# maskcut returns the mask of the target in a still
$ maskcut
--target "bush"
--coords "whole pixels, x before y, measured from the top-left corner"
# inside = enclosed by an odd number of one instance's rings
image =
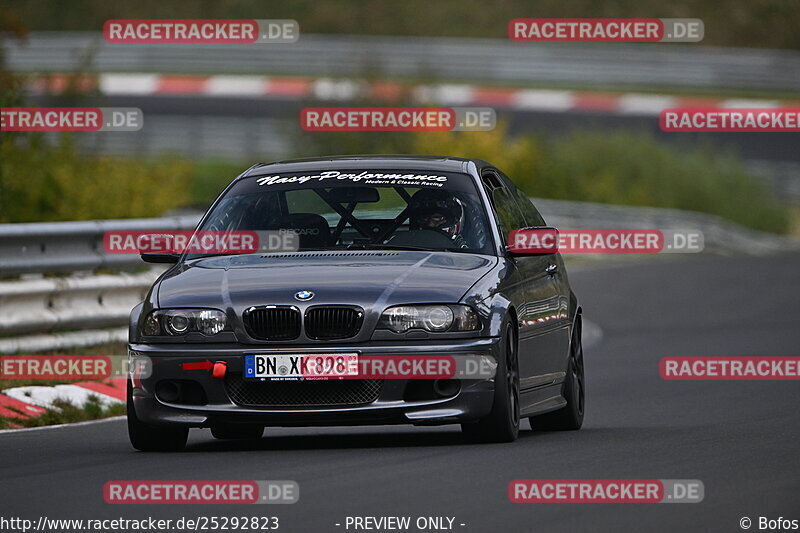
[[[447,36],[504,38],[509,19],[521,17],[627,17],[638,18],[661,17],[696,17],[706,21],[706,32],[703,44],[773,48],[800,48],[800,34],[797,30],[797,22],[800,17],[800,4],[795,0],[674,0],[667,2],[660,0],[570,0],[500,0],[490,3],[480,0],[350,0],[295,0],[291,2],[272,2],[269,7],[270,18],[299,20],[304,34],[322,33]],[[135,2],[110,2],[106,0],[74,0],[67,2],[51,0],[8,2],[4,9],[17,11],[34,30],[98,30],[107,19],[182,18],[263,18],[263,3],[250,0],[142,0]]]
[[[528,135],[509,139],[505,125],[501,125],[491,132],[418,132],[414,134],[410,153],[445,155],[458,157],[483,159],[491,163],[504,172],[523,188],[539,179],[533,172],[542,164],[544,156],[541,143]]]
[[[649,135],[628,133],[580,133],[555,141],[537,169],[535,179],[520,182],[526,191],[535,196],[607,203],[674,208],[704,212],[721,216],[745,226],[765,231],[782,232],[787,231],[788,209],[774,197],[768,185],[749,175],[738,159],[728,154],[719,154],[712,148],[677,149],[659,143]]]
[[[190,205],[195,208],[204,210],[208,209],[213,201],[230,183],[236,177],[253,163],[238,163],[221,160],[209,160],[198,163],[194,166],[192,177],[192,196]]]
[[[501,125],[491,132],[426,132],[380,137],[372,133],[331,133],[309,138],[316,153],[358,153],[359,139],[379,153],[442,155],[484,159],[498,166],[531,196],[580,201],[685,209],[715,214],[749,227],[766,231],[786,232],[788,223],[788,209],[773,196],[768,186],[748,174],[739,160],[732,155],[719,154],[712,147],[677,148],[665,145],[648,134],[593,132],[583,132],[552,140],[545,140],[531,136],[509,137],[505,126]]]
[[[0,222],[54,221],[162,216],[165,211],[186,205],[190,201],[192,165],[182,160],[165,158],[146,162],[107,156],[86,156],[78,152],[68,135],[61,136],[58,145],[48,145],[40,134],[21,137],[4,138],[0,146]]]

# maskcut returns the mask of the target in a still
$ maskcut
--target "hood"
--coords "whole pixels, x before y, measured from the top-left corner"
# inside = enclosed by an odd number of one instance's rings
[[[349,304],[380,312],[386,306],[409,303],[457,303],[468,289],[496,264],[497,258],[490,256],[453,253],[391,250],[383,251],[302,252],[282,254],[222,256],[190,261],[163,278],[158,289],[158,304],[160,308],[181,307],[210,307],[233,311],[238,317],[248,307],[256,305],[294,305],[301,308],[324,304]],[[300,291],[310,291],[315,294],[311,300],[300,302],[293,296]]]

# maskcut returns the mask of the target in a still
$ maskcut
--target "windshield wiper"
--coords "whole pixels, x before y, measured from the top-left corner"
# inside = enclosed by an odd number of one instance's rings
[[[232,257],[244,255],[252,255],[252,252],[242,253],[229,253],[220,252],[214,253],[186,254],[184,261],[210,258],[223,256]]]

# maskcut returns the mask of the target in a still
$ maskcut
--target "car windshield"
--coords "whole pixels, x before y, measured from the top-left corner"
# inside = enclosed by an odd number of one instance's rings
[[[471,177],[465,174],[412,170],[350,170],[345,169],[296,173],[270,174],[245,178],[236,183],[217,204],[200,229],[204,231],[259,231],[295,234],[298,250],[385,249],[416,249],[472,253],[491,253],[491,239],[486,213]],[[204,256],[195,254],[186,258],[191,259]]]

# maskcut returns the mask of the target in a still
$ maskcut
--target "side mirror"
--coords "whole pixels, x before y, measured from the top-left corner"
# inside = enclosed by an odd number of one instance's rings
[[[512,230],[509,234],[509,243],[506,249],[511,255],[538,255],[553,254],[558,252],[559,244],[559,232],[555,227],[535,227]]]
[[[144,262],[149,263],[159,263],[174,264],[178,262],[180,255],[178,254],[163,254],[141,253],[140,256]]]
[[[138,251],[143,261],[147,263],[168,264],[173,264],[177,263],[181,255],[176,247],[174,239],[179,232],[170,231],[160,232],[155,231],[153,232],[143,232],[143,236],[147,238],[141,242],[137,241],[139,245]]]

